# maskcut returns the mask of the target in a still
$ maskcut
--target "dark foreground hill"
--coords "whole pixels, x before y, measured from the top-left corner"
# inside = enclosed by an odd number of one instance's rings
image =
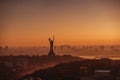
[[[8,56],[0,56],[0,80],[20,80],[18,79],[28,74],[30,74],[41,69],[46,69],[50,67],[52,67],[58,64],[62,63],[66,63],[79,60],[82,60],[83,58],[71,56],[72,55],[64,55],[60,56],[58,55],[51,57],[53,56],[41,55],[43,56],[35,55],[31,56],[27,55],[23,56],[24,55],[15,56],[12,55]]]
[[[39,70],[29,75],[27,75],[21,78],[20,80],[30,80],[28,79],[35,80],[119,80],[120,72],[120,61],[115,61],[108,59],[103,59],[97,60],[93,59],[95,60],[86,60],[74,61],[72,62],[59,64],[54,67],[49,68],[47,69]],[[101,70],[101,72],[94,72],[96,71],[100,70],[99,71]]]

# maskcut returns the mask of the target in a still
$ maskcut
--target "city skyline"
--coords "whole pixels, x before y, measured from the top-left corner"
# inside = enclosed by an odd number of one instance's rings
[[[0,45],[2,46],[6,45],[11,46],[37,46],[41,45],[48,46],[48,38],[55,34],[55,44],[58,45],[64,44],[77,45],[94,45],[101,44],[103,45],[120,44],[120,9],[120,2],[116,0],[112,1],[104,0],[105,1],[95,0],[91,1],[87,0],[59,0],[54,0],[50,1],[46,0],[39,0],[41,1],[35,0],[30,0],[32,1],[24,0],[15,0],[8,1],[10,0],[1,1],[1,22],[1,24]]]

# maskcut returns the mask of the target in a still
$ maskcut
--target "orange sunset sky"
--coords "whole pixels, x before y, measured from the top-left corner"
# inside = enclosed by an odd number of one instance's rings
[[[77,45],[99,44],[120,44],[120,1],[118,0],[1,0],[0,3],[0,45],[2,46],[6,45],[11,46],[49,46],[48,38],[53,36],[54,33],[55,37],[55,44],[58,45],[64,44]]]

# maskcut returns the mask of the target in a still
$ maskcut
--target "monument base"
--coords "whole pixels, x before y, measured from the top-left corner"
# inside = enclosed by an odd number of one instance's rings
[[[50,57],[54,57],[55,55],[55,53],[53,51],[49,51],[48,56]]]

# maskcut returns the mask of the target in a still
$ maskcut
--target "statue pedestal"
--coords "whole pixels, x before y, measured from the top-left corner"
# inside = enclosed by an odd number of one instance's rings
[[[53,50],[50,50],[48,54],[48,56],[53,57],[55,56],[55,54]]]

